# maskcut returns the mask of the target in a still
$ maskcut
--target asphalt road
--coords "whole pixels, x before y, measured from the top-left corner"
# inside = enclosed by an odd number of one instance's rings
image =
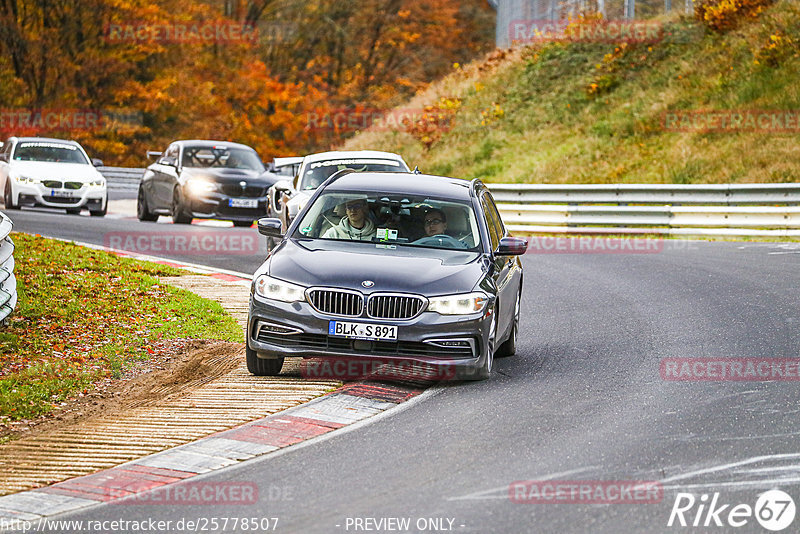
[[[670,241],[662,251],[646,254],[529,254],[524,257],[525,279],[521,334],[517,356],[498,361],[491,381],[446,385],[422,400],[354,430],[237,465],[192,481],[258,482],[259,503],[236,506],[100,506],[58,518],[86,520],[172,520],[172,532],[188,532],[185,521],[230,518],[280,518],[276,532],[609,532],[766,532],[752,516],[738,529],[727,525],[729,511],[737,504],[753,506],[762,491],[779,487],[800,504],[800,381],[670,381],[660,375],[662,360],[674,358],[800,358],[800,244],[769,243],[717,243]],[[660,502],[648,504],[518,503],[509,499],[509,486],[516,481],[656,481],[664,491]],[[46,223],[52,236],[101,235],[121,224],[138,230],[138,223],[88,220],[82,233],[76,218],[22,214],[12,214],[16,230],[29,231]],[[708,503],[717,492],[723,527],[696,528],[667,525],[678,492],[691,493],[698,501],[684,516],[691,526],[704,494],[708,496],[698,524],[704,524]],[[391,529],[395,523],[372,523],[390,518],[410,518],[410,530]],[[443,518],[442,528],[416,528],[432,518]],[[229,524],[212,532],[253,531]],[[797,532],[800,516],[787,531]]]
[[[160,217],[157,222],[140,222],[135,217],[135,200],[128,200],[122,205],[109,204],[109,215],[103,218],[90,217],[86,211],[79,215],[68,215],[62,210],[38,208],[23,208],[18,211],[5,211],[14,223],[13,230],[121,249],[135,253],[166,258],[249,274],[253,273],[267,256],[265,238],[259,234],[256,228],[234,228],[230,222],[197,220],[191,225],[173,225],[169,217]]]

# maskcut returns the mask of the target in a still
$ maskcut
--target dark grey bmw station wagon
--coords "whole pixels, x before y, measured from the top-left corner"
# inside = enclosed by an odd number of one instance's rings
[[[374,359],[416,362],[435,368],[455,369],[455,378],[482,379],[490,377],[494,357],[515,354],[523,276],[519,255],[525,252],[528,241],[508,235],[489,191],[481,182],[417,174],[342,171],[329,178],[316,192],[283,236],[279,219],[259,219],[259,232],[283,240],[254,274],[250,301],[246,355],[249,372],[258,375],[278,375],[286,357],[337,359]]]

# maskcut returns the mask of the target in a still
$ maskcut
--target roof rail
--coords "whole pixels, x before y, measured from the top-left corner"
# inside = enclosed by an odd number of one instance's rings
[[[485,186],[482,181],[478,178],[475,178],[470,181],[470,194],[476,196],[477,196],[477,191],[478,187],[485,187]]]

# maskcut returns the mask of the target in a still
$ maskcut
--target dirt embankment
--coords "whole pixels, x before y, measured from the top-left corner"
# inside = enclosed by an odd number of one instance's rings
[[[184,395],[205,384],[230,372],[240,364],[244,351],[243,344],[218,341],[194,340],[171,340],[163,343],[157,357],[126,370],[121,378],[104,380],[92,391],[69,400],[56,412],[38,419],[20,421],[0,426],[0,438],[7,437],[13,439],[35,435],[47,431],[55,430],[82,420],[114,414],[130,408],[144,406],[175,397]]]

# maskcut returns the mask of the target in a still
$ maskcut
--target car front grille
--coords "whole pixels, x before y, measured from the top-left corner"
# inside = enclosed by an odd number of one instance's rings
[[[338,353],[358,355],[367,354],[378,357],[388,357],[395,356],[424,358],[425,357],[449,359],[471,358],[476,356],[471,347],[444,347],[420,342],[404,341],[391,342],[385,341],[374,341],[370,342],[358,341],[359,349],[355,349],[354,340],[316,334],[283,335],[270,333],[260,328],[256,339],[261,342],[291,348],[321,351],[332,351]]]
[[[45,187],[53,189],[58,189],[63,187],[63,183],[61,181],[51,180],[46,180],[42,181],[42,183]]]
[[[258,198],[266,195],[266,187],[262,186],[249,185],[243,188],[238,184],[223,184],[221,189],[224,194],[231,197],[235,197]]]
[[[416,296],[383,294],[370,295],[367,305],[367,313],[369,317],[381,319],[409,319],[414,317],[420,313],[425,305],[425,301],[422,297]]]
[[[364,303],[363,297],[360,293],[342,290],[332,289],[313,289],[309,291],[309,300],[311,305],[318,311],[323,313],[347,317],[357,317],[361,315],[363,311]]]
[[[80,202],[80,198],[72,198],[56,197],[46,196],[43,197],[46,202],[58,204],[65,204],[74,205]]]
[[[66,189],[77,190],[81,189],[83,185],[83,183],[79,182],[66,182],[65,181],[64,186]]]

